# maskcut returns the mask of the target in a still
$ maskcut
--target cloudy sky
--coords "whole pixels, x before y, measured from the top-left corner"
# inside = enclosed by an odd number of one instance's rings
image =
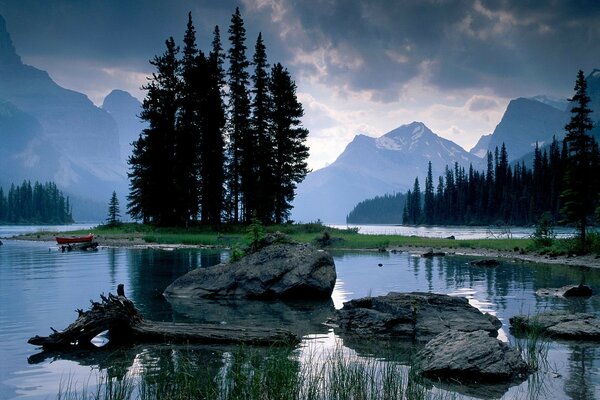
[[[165,39],[172,35],[179,43],[183,37],[188,11],[192,12],[200,46],[208,51],[214,26],[219,24],[225,48],[231,15],[238,5],[246,24],[248,55],[251,59],[257,34],[262,31],[270,63],[281,62],[290,70],[298,86],[298,95],[305,108],[304,124],[310,131],[310,166],[315,170],[333,161],[357,133],[377,136],[415,120],[424,122],[435,132],[470,150],[481,135],[492,132],[511,98],[543,94],[556,97],[571,96],[577,69],[583,69],[587,74],[600,65],[600,1],[596,0],[464,0],[295,0],[0,0],[0,13],[5,19],[15,45],[24,62],[45,70],[62,86],[85,93],[98,105],[113,88],[125,89],[142,100],[145,94],[139,89],[152,70],[147,60],[163,52]]]

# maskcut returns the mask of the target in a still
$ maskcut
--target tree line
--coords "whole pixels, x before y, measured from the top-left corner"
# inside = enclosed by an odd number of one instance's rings
[[[542,215],[548,214],[554,223],[574,223],[579,227],[581,238],[585,242],[585,230],[588,218],[598,206],[598,195],[600,191],[600,154],[597,143],[589,133],[593,127],[589,107],[590,99],[587,95],[587,85],[583,72],[579,71],[575,87],[575,94],[571,101],[572,120],[564,127],[567,132],[561,146],[555,138],[548,150],[541,151],[536,144],[532,168],[528,168],[523,161],[512,166],[508,162],[508,156],[504,143],[501,148],[487,154],[487,168],[485,172],[475,171],[471,165],[468,172],[457,164],[451,169],[446,167],[444,176],[439,176],[437,188],[434,193],[430,162],[424,190],[421,194],[418,177],[408,194],[402,215],[406,224],[468,224],[475,225],[503,224],[530,225],[538,222]]]
[[[303,109],[296,95],[296,86],[287,69],[278,63],[271,67],[267,60],[266,47],[260,33],[257,38],[252,62],[246,56],[246,34],[243,20],[237,7],[228,30],[230,47],[226,54],[222,48],[219,27],[214,29],[211,51],[207,55],[197,47],[195,30],[190,12],[181,52],[172,37],[166,41],[166,51],[150,61],[156,69],[144,89],[148,90],[140,117],[149,124],[134,143],[129,165],[130,190],[127,207],[131,216],[146,223],[171,226],[186,226],[191,223],[218,224],[222,222],[247,223],[255,216],[264,223],[282,223],[288,219],[296,187],[308,172],[307,164],[308,148],[305,143],[308,133],[301,125]],[[223,69],[227,59],[228,71]]]
[[[30,181],[23,181],[22,185],[11,184],[6,197],[2,187],[0,187],[0,224],[62,224],[73,223],[72,212],[68,197],[65,197],[53,182],[42,183],[36,182],[32,185]]]
[[[585,229],[595,209],[600,218],[600,152],[597,143],[589,133],[592,128],[586,82],[582,71],[578,72],[575,88],[575,94],[571,100],[572,118],[565,128],[567,134],[561,143],[554,138],[549,147],[541,149],[536,145],[531,168],[526,166],[524,161],[511,165],[508,161],[508,154],[504,145],[487,154],[487,167],[485,171],[476,171],[471,164],[467,170],[455,163],[453,167],[446,166],[444,174],[438,178],[435,190],[430,161],[423,191],[417,178],[401,203],[391,196],[364,202],[349,214],[348,221],[356,223],[360,218],[359,211],[368,209],[372,213],[378,213],[372,205],[382,200],[393,201],[397,211],[402,209],[402,222],[408,225],[426,224],[453,225],[491,225],[498,224],[531,225],[537,223],[544,214],[555,223],[573,223],[579,227],[583,242],[585,242]],[[390,205],[380,206],[381,213],[389,214]]]
[[[346,219],[348,223],[361,224],[400,224],[403,222],[402,213],[406,199],[406,194],[402,193],[396,193],[391,195],[387,194],[359,202],[349,214]]]

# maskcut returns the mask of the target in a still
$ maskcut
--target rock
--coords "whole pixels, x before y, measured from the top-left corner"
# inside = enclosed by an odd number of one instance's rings
[[[536,295],[541,296],[567,297],[588,297],[593,295],[593,291],[590,287],[586,285],[581,284],[579,285],[574,285],[566,286],[559,288],[545,288],[536,290]]]
[[[438,335],[428,342],[425,346],[417,355],[418,359],[417,364],[423,375],[429,377],[456,380],[462,380],[484,382],[492,382],[518,380],[523,380],[528,376],[530,369],[517,350],[495,338],[489,336],[488,332],[482,331],[465,332],[452,330]]]
[[[425,258],[429,258],[437,256],[443,256],[447,255],[443,252],[434,252],[432,248],[430,251],[426,252],[421,254],[421,257]]]
[[[593,314],[581,313],[571,313],[563,311],[551,311],[532,316],[522,315],[518,315],[509,319],[511,326],[511,330],[518,334],[534,331],[548,335],[552,337],[573,340],[592,340],[596,341],[600,340],[600,321]]]
[[[237,262],[220,264],[209,268],[198,268],[177,279],[164,290],[165,297],[216,298],[259,298],[263,299],[284,298],[305,299],[309,300],[330,298],[337,278],[333,258],[327,253],[308,244],[275,243],[246,256]]]
[[[497,330],[503,325],[497,318],[488,314],[484,314],[469,304],[467,299],[439,294],[414,292],[410,293],[398,293],[392,292],[384,296],[362,298],[345,302],[343,308],[337,311],[336,322],[340,330],[350,333],[365,336],[383,338],[388,337],[404,338],[424,342],[429,340],[438,334],[451,329],[469,332],[483,330],[493,337],[497,336]]]
[[[482,259],[480,260],[475,260],[470,262],[470,264],[474,266],[487,267],[495,267],[501,264],[500,263],[499,261],[494,259]]]

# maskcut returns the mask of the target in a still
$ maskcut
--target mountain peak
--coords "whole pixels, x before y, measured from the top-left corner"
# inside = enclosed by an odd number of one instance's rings
[[[4,18],[0,14],[0,65],[6,65],[21,64],[21,59],[17,54],[12,42],[10,35],[7,30],[6,25]]]

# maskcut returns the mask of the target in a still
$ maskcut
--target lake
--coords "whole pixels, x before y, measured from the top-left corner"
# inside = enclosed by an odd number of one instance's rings
[[[498,338],[515,343],[516,339],[509,333],[508,320],[512,315],[554,309],[600,313],[600,299],[595,296],[588,299],[574,300],[535,296],[535,289],[585,282],[595,288],[600,288],[600,270],[506,262],[495,268],[484,269],[468,265],[470,258],[457,256],[428,259],[414,257],[406,253],[334,252],[338,278],[331,302],[317,303],[182,301],[169,303],[161,297],[162,290],[175,279],[191,269],[209,266],[229,259],[226,251],[183,249],[100,248],[98,252],[80,252],[60,253],[53,242],[26,242],[4,239],[0,250],[0,350],[0,399],[53,399],[65,381],[94,384],[98,372],[131,371],[154,359],[147,355],[156,350],[151,346],[129,349],[101,357],[93,354],[56,355],[40,353],[39,349],[26,343],[30,336],[51,334],[50,326],[60,330],[75,320],[77,308],[88,309],[90,299],[98,300],[100,293],[116,292],[117,283],[124,283],[126,292],[147,319],[184,322],[206,322],[284,327],[303,335],[303,346],[322,350],[342,345],[346,352],[365,358],[375,358],[385,362],[390,353],[383,354],[378,347],[338,337],[332,329],[322,324],[344,301],[355,298],[382,295],[392,291],[427,291],[467,297],[472,304],[499,317],[504,322]],[[548,363],[524,383],[509,388],[502,398],[532,398],[532,392],[545,399],[585,399],[600,398],[600,347],[590,343],[548,342]],[[216,363],[225,362],[225,350],[216,346],[202,353]],[[456,393],[457,398],[470,398]]]

